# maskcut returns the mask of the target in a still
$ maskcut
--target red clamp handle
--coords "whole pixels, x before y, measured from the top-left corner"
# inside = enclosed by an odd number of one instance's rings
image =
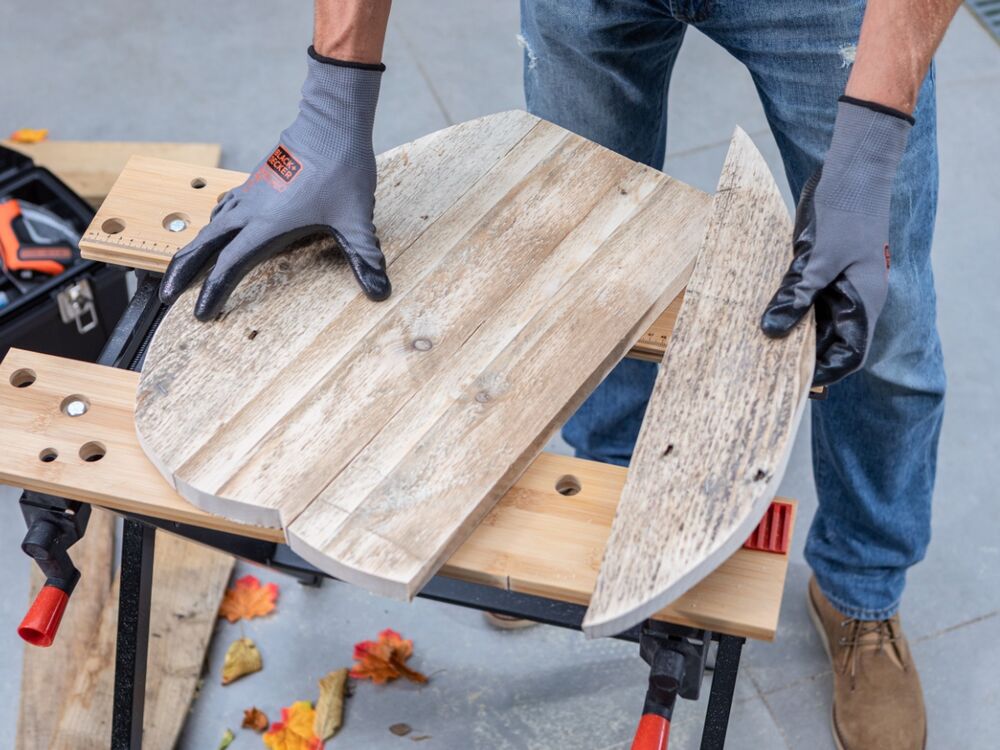
[[[38,594],[18,628],[18,635],[29,644],[41,647],[49,647],[53,643],[69,599],[69,595],[55,586],[45,585]]]
[[[631,750],[667,750],[670,725],[670,721],[662,716],[654,713],[647,713],[642,716],[632,743]]]

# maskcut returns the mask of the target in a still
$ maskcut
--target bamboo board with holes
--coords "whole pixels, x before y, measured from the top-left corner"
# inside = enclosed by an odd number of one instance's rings
[[[13,349],[0,363],[0,482],[100,505],[114,510],[279,542],[286,540],[280,529],[244,525],[200,510],[177,494],[144,455],[135,435],[134,412],[138,373]],[[444,575],[512,591],[582,604],[588,603],[627,470],[611,465],[544,453],[539,455],[440,570]],[[788,562],[788,556],[740,548],[699,584],[658,613],[655,618],[744,637],[771,640],[775,636]],[[85,400],[89,408],[82,416],[69,417],[61,406],[72,398]],[[97,461],[83,461],[81,448],[94,443],[87,456],[102,455]],[[55,460],[44,462],[39,457],[55,453]]]
[[[183,496],[205,510],[245,523],[285,528],[293,550],[323,571],[381,594],[407,599],[413,597],[536,456],[548,438],[652,324],[684,287],[704,231],[707,196],[669,177],[521,111],[492,116],[437,132],[382,156],[375,219],[395,291],[380,304],[365,299],[329,240],[314,241],[256,268],[234,294],[222,319],[204,325],[191,315],[198,289],[189,290],[167,313],[146,355],[137,397],[136,430],[146,454]],[[171,206],[158,194],[159,207],[122,195],[117,184],[104,208],[127,202],[150,225],[170,226]],[[108,220],[99,215],[93,226],[106,228]]]
[[[811,383],[816,338],[811,316],[783,340],[766,339],[759,331],[759,317],[786,269],[792,227],[788,212],[764,159],[745,134],[738,130],[732,141],[715,197],[707,233],[643,422],[593,596],[583,626],[589,636],[612,635],[633,626],[685,592],[742,544],[764,514],[784,471]]]

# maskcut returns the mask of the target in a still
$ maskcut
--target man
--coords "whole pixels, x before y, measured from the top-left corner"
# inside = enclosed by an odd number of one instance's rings
[[[833,384],[827,400],[813,404],[813,459],[819,505],[805,554],[815,574],[809,585],[809,609],[834,664],[833,732],[839,748],[921,748],[926,742],[926,725],[920,683],[897,616],[907,568],[922,558],[929,540],[930,506],[945,388],[929,253],[937,190],[934,81],[931,58],[960,0],[869,0],[771,0],[521,0],[528,110],[652,167],[663,167],[668,81],[687,26],[694,25],[744,63],[754,78],[798,205],[791,266],[760,321],[764,335],[784,336],[812,309],[818,330],[816,383]],[[372,221],[376,173],[371,134],[382,69],[380,62],[390,0],[316,0],[315,37],[298,117],[244,185],[227,194],[197,239],[179,253],[164,276],[161,297],[170,303],[212,263],[194,312],[202,321],[214,318],[246,271],[306,233],[327,232],[336,238],[365,294],[378,301],[390,295],[390,284]],[[628,360],[619,365],[568,423],[563,434],[580,456],[625,465],[629,459],[657,369],[651,364]]]

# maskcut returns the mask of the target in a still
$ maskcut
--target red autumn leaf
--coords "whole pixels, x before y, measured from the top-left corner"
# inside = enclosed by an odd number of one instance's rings
[[[263,587],[260,581],[255,576],[247,575],[235,581],[235,585],[227,590],[219,611],[219,616],[227,619],[230,623],[234,623],[241,619],[250,619],[268,614],[275,609],[275,604],[279,591],[278,586],[272,582]]]
[[[386,628],[378,636],[378,641],[363,641],[354,645],[354,658],[356,662],[350,672],[350,676],[356,679],[370,679],[377,684],[384,684],[401,676],[415,683],[425,683],[429,680],[425,675],[406,666],[406,662],[414,652],[412,640],[404,639],[398,632]]]

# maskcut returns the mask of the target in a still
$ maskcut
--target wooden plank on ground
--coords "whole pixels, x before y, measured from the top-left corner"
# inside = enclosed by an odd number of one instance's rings
[[[144,725],[143,748],[150,750],[173,750],[195,692],[221,601],[234,564],[233,557],[162,532],[157,532],[154,566]],[[114,680],[114,661],[117,627],[117,579],[111,599],[105,609],[87,657],[74,677],[50,745],[51,750],[103,750],[108,747],[111,730]]]
[[[51,647],[43,648],[24,644],[19,709],[15,747],[19,750],[33,750],[50,747],[63,699],[68,692],[75,674],[89,654],[93,639],[111,592],[114,540],[114,520],[111,514],[99,508],[94,508],[84,538],[68,550],[81,575],[65,613],[57,638]],[[31,562],[29,601],[33,601],[46,579],[36,564]]]
[[[317,241],[261,265],[238,287],[223,318],[206,326],[191,315],[198,288],[191,289],[168,311],[147,352],[137,395],[136,432],[148,456],[180,493],[199,507],[241,522],[285,527],[292,549],[331,575],[399,599],[412,597],[515,481],[553,433],[684,288],[699,245],[709,202],[703,193],[522,111],[466,122],[383,155],[375,218],[395,288],[392,298],[378,304],[365,298],[329,241]],[[120,195],[116,186],[107,207],[127,202],[154,227],[172,206]]]
[[[132,420],[138,373],[12,349],[0,364],[0,464],[0,481],[137,514],[284,542],[280,529],[240,525],[196,508],[170,488],[139,448]],[[537,458],[442,568],[442,573],[462,580],[584,604],[589,600],[626,473],[622,467],[544,453]],[[701,583],[654,617],[745,637],[772,639],[777,625],[788,557],[740,549]],[[84,417],[69,418],[57,410],[66,393],[86,395],[92,407]],[[85,442],[99,442],[107,448],[106,456],[97,462],[82,462],[76,453]],[[56,447],[60,457],[46,464],[37,458],[46,447]],[[28,370],[36,375],[33,384],[18,389],[11,385],[11,378],[20,383]]]
[[[25,144],[3,141],[2,145],[21,152],[33,159],[36,164],[50,169],[78,194],[96,208],[100,205],[130,158],[135,155],[175,160],[205,167],[217,167],[222,150],[219,144],[203,143],[82,141],[46,140],[36,144]]]
[[[705,241],[648,407],[583,628],[589,636],[613,635],[634,625],[677,598],[734,552],[746,539],[764,513],[783,474],[809,389],[815,353],[812,316],[783,340],[767,339],[759,330],[759,316],[788,266],[792,222],[766,163],[747,135],[737,128],[721,176]]]

